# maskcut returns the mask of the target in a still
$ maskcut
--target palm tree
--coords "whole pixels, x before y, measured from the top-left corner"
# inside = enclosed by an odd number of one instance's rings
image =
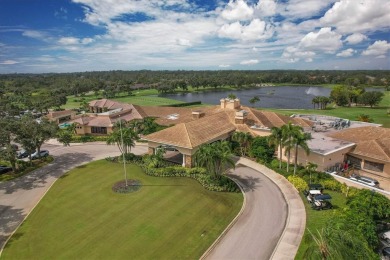
[[[307,156],[310,152],[310,150],[308,146],[307,141],[312,139],[311,134],[302,132],[300,132],[304,130],[300,127],[299,126],[300,131],[293,137],[294,139],[295,149],[294,168],[294,176],[296,173],[297,165],[298,153],[298,149],[299,147],[303,149],[306,152]]]
[[[286,154],[288,160],[287,165],[287,172],[289,172],[289,167],[291,155],[291,149],[293,149],[295,144],[295,140],[294,142],[295,136],[297,136],[299,133],[301,128],[299,126],[295,126],[290,122],[287,124],[282,126],[283,144],[284,149],[285,147],[285,156]]]
[[[283,136],[282,129],[277,127],[273,127],[271,130],[271,134],[268,139],[270,145],[273,145],[279,149],[279,169],[281,169],[282,165],[282,154]]]
[[[122,154],[126,154],[130,153],[131,149],[131,148],[135,146],[135,142],[138,138],[137,134],[132,130],[134,129],[123,127],[119,127],[115,126],[113,132],[109,134],[108,138],[106,142],[109,145],[117,145],[119,150]]]
[[[254,96],[254,97],[249,100],[249,101],[252,105],[253,107],[254,105],[254,104],[260,101],[260,98],[258,96]]]
[[[305,168],[306,168],[306,169],[309,173],[310,177],[309,182],[311,185],[311,176],[312,172],[316,171],[316,170],[318,166],[317,164],[310,162],[308,162]]]
[[[226,141],[219,141],[211,144],[206,144],[201,146],[196,152],[194,156],[195,161],[195,165],[199,167],[205,167],[207,171],[211,173],[214,178],[219,179],[220,177],[227,169],[236,167],[232,158],[232,154],[229,143]]]
[[[245,156],[247,153],[248,148],[252,139],[253,139],[252,135],[250,133],[240,132],[235,132],[232,137],[232,139],[240,144],[241,154],[243,156]]]
[[[317,104],[319,107],[319,97],[317,96],[312,99],[312,103],[314,107],[315,110]]]

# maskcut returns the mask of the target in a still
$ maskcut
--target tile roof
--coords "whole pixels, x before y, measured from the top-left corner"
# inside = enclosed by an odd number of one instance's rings
[[[236,127],[230,122],[229,117],[224,111],[207,117],[202,118],[186,123],[181,123],[171,127],[149,135],[143,137],[149,141],[150,141],[192,149],[206,143],[212,142],[229,133],[235,131]]]
[[[52,118],[56,118],[60,117],[69,116],[73,114],[76,114],[76,112],[72,110],[64,110],[60,111],[51,111],[48,113],[48,117]]]
[[[335,138],[352,142],[356,143],[356,148],[350,153],[353,154],[360,155],[384,161],[390,162],[390,129],[386,128],[370,126],[363,127],[345,129],[340,131],[330,133],[329,136]]]
[[[374,140],[366,141],[358,143],[352,153],[353,154],[361,155],[364,156],[376,159],[383,161],[390,162],[390,137],[389,139],[379,140]]]
[[[90,102],[89,101],[89,106],[102,108],[106,108],[109,110],[117,109],[120,108],[127,109],[132,108],[132,105],[111,100],[107,99],[101,99],[99,100],[94,100]]]

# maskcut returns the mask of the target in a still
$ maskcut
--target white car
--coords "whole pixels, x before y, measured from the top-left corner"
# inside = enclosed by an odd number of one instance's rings
[[[385,240],[386,240],[386,242],[390,243],[390,230],[386,232],[381,235],[381,238]]]
[[[49,151],[47,150],[41,150],[40,152],[40,156],[38,156],[38,152],[33,153],[31,156],[32,159],[37,159],[41,157],[45,157],[49,156]]]
[[[356,175],[357,174],[352,174],[350,177],[350,179],[367,185],[370,186],[375,187],[379,187],[379,182],[376,180],[368,177]]]

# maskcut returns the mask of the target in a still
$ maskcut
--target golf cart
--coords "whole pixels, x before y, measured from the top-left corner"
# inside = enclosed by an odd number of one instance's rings
[[[312,204],[312,208],[316,210],[320,210],[329,209],[333,208],[333,206],[330,201],[331,197],[329,194],[319,194],[321,195],[314,196],[314,199]]]

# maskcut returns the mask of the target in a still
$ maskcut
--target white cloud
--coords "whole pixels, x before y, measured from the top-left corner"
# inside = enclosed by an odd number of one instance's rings
[[[20,62],[13,60],[6,60],[2,62],[0,62],[1,65],[11,65],[20,63]]]
[[[227,68],[231,66],[228,64],[221,64],[217,67],[223,68]]]
[[[284,16],[289,17],[292,19],[309,18],[319,14],[325,8],[336,1],[337,0],[291,0],[287,2],[279,4],[279,13],[280,13]]]
[[[60,44],[65,45],[74,45],[79,43],[79,39],[74,37],[63,37],[58,40],[59,45]]]
[[[341,0],[336,3],[325,14],[320,20],[324,26],[329,26],[336,27],[336,30],[342,33],[364,32],[380,30],[386,28],[390,28],[390,1],[386,0]]]
[[[332,31],[330,27],[325,27],[327,28],[321,28],[317,33],[313,32],[308,33],[307,35],[302,38],[299,44],[299,46],[305,49],[312,50],[324,51],[329,53],[333,53],[337,50],[342,46],[341,35],[333,31]]]
[[[274,32],[271,26],[266,24],[266,22],[259,19],[253,19],[247,26],[239,24],[241,22],[237,22],[230,24],[226,24],[222,26],[218,32],[218,35],[221,37],[239,40],[247,41],[251,41],[267,39],[271,38]]]
[[[338,53],[336,56],[341,57],[349,57],[353,56],[354,52],[355,53],[357,52],[351,48],[344,50]]]
[[[45,40],[47,38],[47,34],[43,32],[34,30],[27,30],[23,31],[22,35],[28,37],[40,40]]]
[[[302,59],[306,62],[312,62],[314,57],[315,57],[316,53],[312,51],[304,51],[299,49],[299,48],[291,46],[288,46],[284,51],[282,55],[282,58],[284,58],[284,60],[290,63],[294,63],[299,61]]]
[[[383,57],[390,49],[390,43],[384,40],[378,40],[380,41],[375,41],[374,44],[370,45],[366,50],[362,52],[362,55],[367,56],[374,56]]]
[[[252,7],[248,6],[246,2],[242,0],[230,0],[225,9],[221,12],[221,17],[229,21],[244,21],[249,20],[252,18],[254,11]]]
[[[360,33],[355,33],[350,35],[344,40],[349,44],[357,44],[363,41],[368,39],[369,38],[365,35]]]
[[[90,38],[83,38],[81,41],[82,44],[89,44],[95,41],[94,39]]]
[[[277,6],[276,2],[273,0],[259,0],[256,6],[255,7],[255,13],[261,16],[262,17],[267,17],[275,15]]]
[[[250,59],[252,60],[245,60],[240,62],[241,65],[253,65],[259,63],[259,60],[255,59]]]

